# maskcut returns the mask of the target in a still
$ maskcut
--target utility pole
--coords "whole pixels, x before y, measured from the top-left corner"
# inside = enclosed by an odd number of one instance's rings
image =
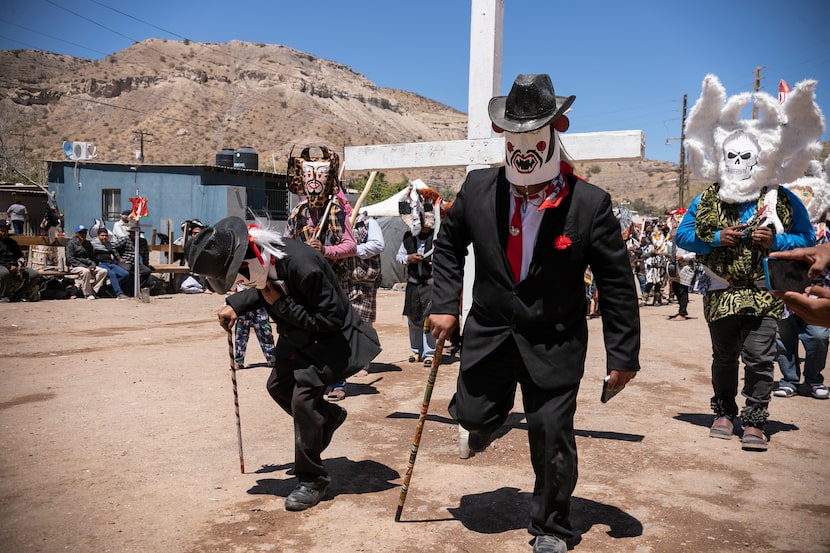
[[[753,89],[755,93],[759,92],[761,87],[761,72],[763,68],[762,66],[758,66],[755,68],[754,85]],[[753,101],[752,119],[754,120],[758,118],[758,110],[757,106]]]
[[[685,207],[686,172],[685,165],[685,124],[687,109],[687,95],[683,94],[682,114],[682,118],[680,144],[680,160],[679,191],[678,195],[679,199],[679,207]]]
[[[141,129],[132,132],[139,135],[140,146],[137,157],[140,162],[144,162],[144,135],[150,136],[154,136],[146,130]]]
[[[685,207],[686,172],[685,165],[685,124],[687,109],[687,94],[683,95],[682,111],[681,134],[679,138],[680,142],[680,151],[678,189],[678,207]],[[678,138],[666,138],[667,146],[670,140],[678,140]]]

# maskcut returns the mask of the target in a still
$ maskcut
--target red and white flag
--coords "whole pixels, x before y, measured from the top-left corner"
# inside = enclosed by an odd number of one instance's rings
[[[785,80],[781,79],[779,84],[778,97],[779,104],[783,104],[787,98],[788,95],[791,90],[789,85]]]
[[[132,210],[130,218],[136,221],[143,217],[147,217],[149,214],[147,206],[147,197],[139,197],[137,198],[129,198],[132,205]]]

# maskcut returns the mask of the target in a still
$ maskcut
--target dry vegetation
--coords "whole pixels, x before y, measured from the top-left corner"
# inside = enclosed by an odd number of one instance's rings
[[[343,146],[459,139],[466,137],[466,115],[442,104],[406,91],[380,88],[345,65],[282,46],[234,41],[224,44],[149,39],[103,59],[94,61],[32,50],[0,51],[0,134],[6,147],[24,149],[27,156],[42,159],[62,159],[62,141],[86,141],[95,143],[100,161],[133,164],[139,144],[138,130],[144,131],[144,151],[146,163],[183,164],[212,164],[219,149],[249,146],[258,152],[261,170],[284,172],[289,152],[294,145],[328,144],[342,150]],[[677,164],[645,160],[638,162],[591,162],[576,167],[578,172],[611,192],[615,200],[641,201],[660,208],[677,207]],[[442,189],[456,190],[463,179],[463,169],[444,170],[388,171],[386,182],[401,182],[408,178],[420,178]]]

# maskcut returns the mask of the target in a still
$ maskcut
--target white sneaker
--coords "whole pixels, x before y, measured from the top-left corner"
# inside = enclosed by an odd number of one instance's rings
[[[89,300],[96,300],[96,297],[93,295],[88,295],[86,299]]]
[[[459,437],[458,441],[459,457],[461,459],[468,459],[471,455],[469,444],[469,432],[460,425],[458,425],[458,433]]]
[[[830,391],[823,383],[818,385],[813,385],[811,392],[812,396],[817,399],[828,399],[830,396]]]

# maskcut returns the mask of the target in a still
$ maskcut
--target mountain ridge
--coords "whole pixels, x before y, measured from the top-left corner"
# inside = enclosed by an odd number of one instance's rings
[[[326,144],[342,154],[344,146],[466,139],[466,114],[412,92],[379,87],[346,65],[284,46],[234,40],[225,44],[148,39],[98,61],[33,50],[0,51],[0,132],[7,147],[19,147],[30,157],[62,160],[61,142],[84,141],[95,143],[99,162],[134,163],[143,138],[144,163],[181,164],[214,164],[216,154],[224,148],[252,147],[258,154],[260,169],[283,173],[292,148]],[[576,172],[610,192],[615,202],[643,202],[661,209],[677,208],[678,164],[647,160],[576,162]],[[439,189],[457,191],[464,177],[464,168],[385,170],[387,183],[419,178]],[[702,183],[691,182],[690,191],[702,187]],[[361,175],[346,170],[346,178]],[[15,143],[10,137],[26,137]]]

